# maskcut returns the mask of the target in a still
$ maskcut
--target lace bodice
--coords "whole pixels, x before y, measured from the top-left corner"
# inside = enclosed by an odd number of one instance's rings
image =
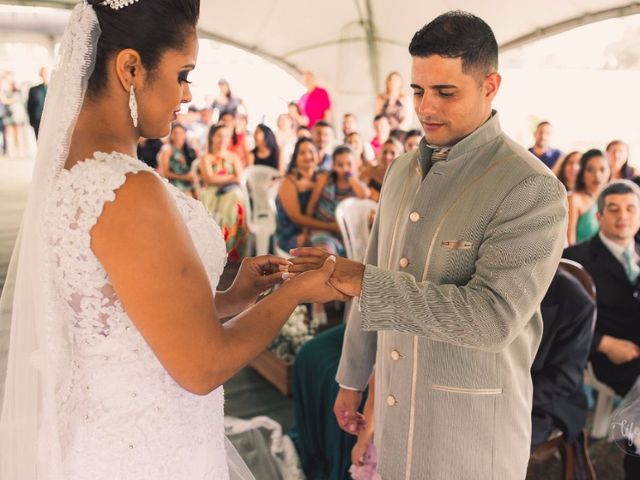
[[[71,356],[61,356],[56,397],[64,471],[67,479],[228,479],[224,448],[223,409],[222,387],[206,396],[193,395],[184,390],[168,375],[126,313],[104,269],[92,251],[90,232],[100,216],[106,202],[112,201],[129,174],[152,170],[143,163],[126,155],[97,153],[94,158],[78,163],[70,170],[64,170],[56,181],[51,208],[44,231],[50,248],[50,269],[54,292],[51,328],[63,328],[68,344],[63,347]],[[220,230],[201,204],[165,182],[189,231],[207,272],[214,293],[226,260],[225,244]]]

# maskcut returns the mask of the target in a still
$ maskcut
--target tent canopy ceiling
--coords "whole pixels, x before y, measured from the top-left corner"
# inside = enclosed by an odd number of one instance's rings
[[[545,36],[604,19],[640,13],[640,3],[627,0],[549,0],[505,2],[501,0],[474,0],[442,1],[406,0],[395,2],[387,0],[325,0],[321,2],[309,0],[258,0],[231,2],[219,0],[201,0],[200,32],[202,36],[231,44],[276,62],[296,75],[305,70],[313,70],[323,85],[348,109],[356,111],[371,110],[372,94],[381,89],[387,72],[398,70],[407,80],[409,71],[408,43],[416,30],[442,12],[454,8],[470,11],[484,19],[491,25],[502,49],[515,47]],[[76,4],[77,0],[52,0],[36,1],[0,0],[0,3],[68,8]]]

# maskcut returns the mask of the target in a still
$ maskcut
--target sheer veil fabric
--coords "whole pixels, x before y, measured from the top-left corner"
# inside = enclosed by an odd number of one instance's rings
[[[63,169],[68,153],[72,134],[85,97],[88,81],[94,69],[96,48],[101,31],[94,8],[83,0],[74,9],[64,34],[49,86],[42,118],[34,172],[28,200],[0,302],[0,332],[9,332],[9,348],[6,371],[0,371],[0,385],[4,384],[0,422],[0,479],[5,480],[63,479],[55,400],[55,392],[65,385],[72,355],[64,331],[64,319],[56,314],[54,294],[43,231],[44,216],[51,199],[52,185]],[[253,477],[231,444],[226,440],[230,479],[247,480]]]

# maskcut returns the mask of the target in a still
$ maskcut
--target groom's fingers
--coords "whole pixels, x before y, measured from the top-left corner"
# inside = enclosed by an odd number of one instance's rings
[[[309,256],[314,257],[322,257],[327,256],[328,252],[322,249],[314,247],[301,247],[292,249],[288,252],[295,257],[305,257]]]

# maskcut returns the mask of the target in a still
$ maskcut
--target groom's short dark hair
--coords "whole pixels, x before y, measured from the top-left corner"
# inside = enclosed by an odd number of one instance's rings
[[[477,72],[486,75],[498,69],[498,46],[491,27],[480,18],[467,12],[457,10],[442,14],[424,26],[416,32],[408,48],[412,57],[428,57],[434,55],[451,58],[461,58],[463,73]]]

